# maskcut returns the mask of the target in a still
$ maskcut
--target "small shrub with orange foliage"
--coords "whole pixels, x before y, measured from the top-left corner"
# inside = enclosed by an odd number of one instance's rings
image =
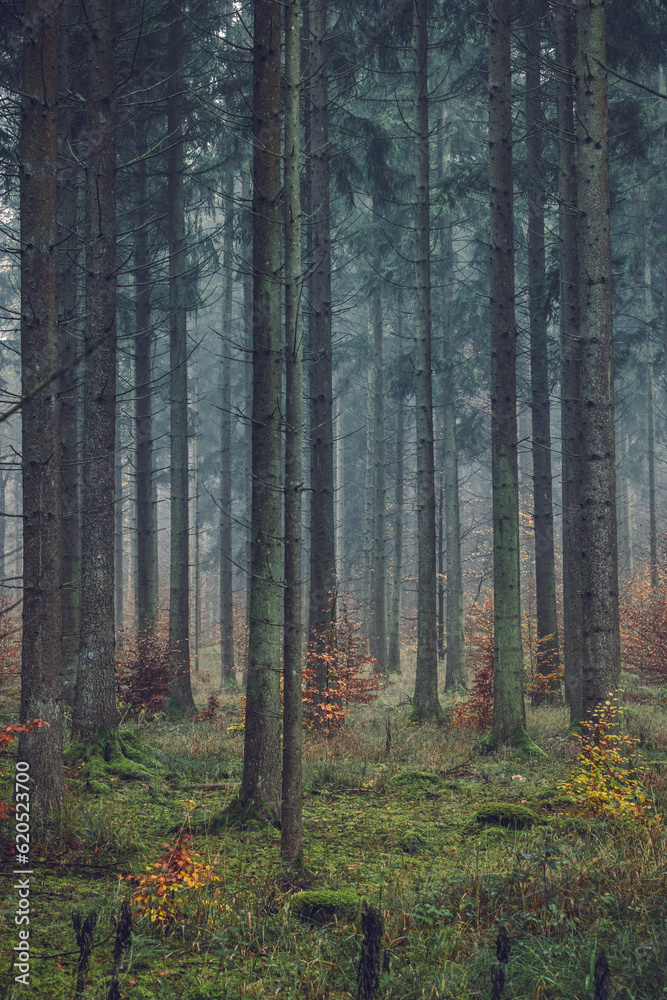
[[[462,703],[454,699],[454,709],[453,724],[458,727],[467,728],[477,732],[485,732],[491,729],[493,718],[493,674],[494,652],[493,623],[493,598],[487,598],[475,613],[468,614],[466,621],[466,639],[468,647],[468,664],[472,666],[474,673],[474,680],[467,698]]]
[[[652,588],[642,573],[625,589],[625,598],[620,605],[620,615],[622,660],[625,667],[638,674],[642,682],[650,684],[664,684],[667,680],[667,582],[664,573],[660,573],[658,588]]]
[[[118,705],[133,716],[152,721],[162,710],[166,700],[170,673],[169,652],[168,621],[159,621],[153,634],[140,635],[136,629],[126,631],[122,638],[122,644],[116,653],[116,682]]]
[[[333,637],[319,649],[315,648],[320,644],[311,644],[307,667],[303,670],[304,688],[303,695],[304,713],[304,724],[308,729],[325,728],[330,731],[341,727],[349,714],[351,704],[366,704],[376,699],[379,691],[386,687],[386,675],[371,673],[364,677],[365,666],[378,663],[368,652],[368,638],[358,635],[360,623],[354,620],[346,602],[342,600],[339,604],[338,614]],[[325,692],[319,691],[316,683],[318,663],[323,657],[326,661],[327,688]]]
[[[212,867],[201,864],[198,854],[191,851],[189,834],[181,832],[174,837],[172,844],[162,844],[166,851],[162,857],[147,866],[143,876],[118,876],[121,880],[136,886],[132,894],[132,905],[135,916],[148,916],[151,922],[163,928],[187,919],[202,923],[212,905],[210,900],[201,898],[199,890],[221,880],[213,872]]]

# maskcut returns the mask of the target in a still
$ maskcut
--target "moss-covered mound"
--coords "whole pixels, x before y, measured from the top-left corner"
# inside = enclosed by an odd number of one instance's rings
[[[81,764],[81,777],[85,783],[87,789],[97,794],[104,794],[110,791],[110,776],[116,776],[122,779],[148,781],[161,771],[160,765],[151,757],[150,751],[142,742],[137,733],[110,728],[101,729],[74,737],[65,754],[65,761],[71,765]]]
[[[474,817],[474,823],[481,825],[496,825],[514,829],[526,829],[531,827],[540,819],[532,809],[519,804],[506,802],[490,802],[478,810]]]
[[[291,908],[293,915],[302,920],[312,920],[319,923],[326,923],[335,920],[353,920],[358,919],[360,913],[361,901],[354,891],[307,890],[293,894],[290,898]]]

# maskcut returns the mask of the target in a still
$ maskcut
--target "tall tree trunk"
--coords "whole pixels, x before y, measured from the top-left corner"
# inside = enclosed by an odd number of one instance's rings
[[[574,9],[560,3],[554,3],[557,66],[558,174],[560,263],[561,391],[563,551],[563,648],[565,693],[572,720],[583,717],[582,658],[582,566],[580,534],[581,528],[581,342],[579,325],[578,270],[578,237],[576,147],[574,116]]]
[[[250,618],[244,761],[242,792],[245,798],[255,798],[278,812],[281,794],[280,765],[280,712],[279,689],[280,629],[283,613],[281,541],[281,414],[282,364],[280,259],[280,81],[281,5],[275,0],[254,0],[253,105],[253,320],[252,523]]]
[[[88,9],[85,194],[85,264],[86,270],[84,347],[95,351],[86,358],[83,394],[83,429],[81,627],[78,671],[72,724],[74,731],[94,740],[117,725],[114,644],[114,532],[116,364],[116,324],[115,129],[116,125],[114,55],[115,11],[113,0],[91,0]]]
[[[244,343],[246,355],[244,387],[246,419],[244,425],[244,479],[245,513],[244,566],[246,574],[246,614],[248,626],[250,619],[251,564],[252,478],[252,443],[253,367],[252,363],[253,349],[253,274],[247,267],[243,275],[243,301]],[[243,168],[241,197],[244,206],[248,206],[242,221],[243,245],[244,260],[252,260],[252,218],[251,205],[252,193],[250,185],[252,164],[248,161]],[[242,671],[242,685],[245,689],[247,683],[247,656]]]
[[[658,585],[657,520],[656,503],[656,445],[655,422],[655,395],[654,386],[652,326],[653,322],[652,283],[650,252],[650,226],[647,220],[646,227],[646,238],[644,264],[646,337],[646,396],[647,418],[647,453],[649,496],[649,563],[651,588],[655,590]]]
[[[122,469],[122,449],[121,416],[119,409],[116,415],[114,470],[114,547],[115,551],[114,560],[115,594],[114,599],[115,623],[115,630],[122,631],[124,627],[123,602],[124,593],[123,522]]]
[[[167,159],[168,177],[170,379],[171,502],[169,640],[171,655],[171,672],[169,686],[170,701],[185,717],[195,713],[190,677],[189,618],[189,544],[187,410],[186,248],[185,237],[184,150],[181,92],[181,64],[183,44],[182,11],[173,1],[169,9],[168,63],[169,69],[167,120]]]
[[[281,860],[287,866],[300,866],[303,852],[302,796],[302,672],[301,540],[302,450],[302,342],[300,309],[302,277],[301,246],[300,163],[300,0],[290,0],[285,8],[285,131],[284,139],[285,235],[285,336],[286,342],[285,457],[285,575],[284,610],[284,684]]]
[[[62,671],[63,699],[71,708],[74,698],[79,643],[81,550],[79,499],[79,374],[73,366],[60,378],[60,409],[62,488]],[[71,0],[66,0],[62,7],[59,37],[59,70],[61,102],[58,115],[59,168],[58,173],[58,209],[59,235],[58,276],[60,365],[67,367],[81,350],[76,337],[78,241],[77,224],[77,201],[80,175],[73,151],[74,133],[68,92],[70,88],[70,57],[69,46],[71,27],[76,18],[76,4]]]
[[[158,578],[157,511],[154,475],[153,435],[152,374],[151,358],[153,347],[153,336],[151,298],[151,274],[148,235],[147,146],[145,129],[140,124],[137,130],[137,178],[134,245],[135,285],[135,384],[136,498],[137,548],[136,577],[137,613],[139,635],[151,639],[155,630],[158,595]]]
[[[333,466],[331,307],[331,259],[329,191],[330,178],[328,126],[327,0],[312,0],[310,7],[310,207],[312,242],[312,257],[309,295],[310,413],[311,469],[310,494],[310,578],[309,645],[316,655],[316,684],[320,692],[326,691],[328,682],[327,649],[332,644],[335,618],[335,544]]]
[[[199,421],[200,415],[199,374],[199,363],[198,354],[193,352],[194,383],[193,414],[194,419],[193,436],[192,477],[194,545],[192,568],[193,616],[192,627],[192,656],[195,672],[199,671],[200,640],[201,632],[201,591],[200,568],[200,535],[201,531],[200,500],[199,494],[201,477],[200,472],[200,453],[199,449],[200,433]]]
[[[530,14],[531,22],[526,28],[526,101],[527,133],[528,266],[531,380],[531,397],[536,601],[536,625],[538,648],[538,672],[545,676],[558,670],[559,660],[553,521],[550,414],[548,358],[545,232],[545,181],[542,175],[543,142],[542,137],[543,117],[540,79],[541,63],[540,59],[541,21],[544,11],[542,0],[536,0]],[[533,695],[533,704],[541,704],[547,696],[544,692]],[[551,687],[558,689],[557,681]]]
[[[346,440],[346,414],[345,405],[342,400],[342,379],[338,384],[336,396],[337,400],[337,415],[335,423],[335,546],[336,556],[336,569],[339,586],[344,586],[347,582],[346,537],[345,528],[346,501],[345,462]]]
[[[457,396],[454,335],[452,319],[454,312],[454,255],[452,233],[452,212],[448,209],[442,217],[441,243],[443,342],[444,377],[443,382],[443,460],[442,464],[446,563],[446,660],[445,689],[466,686],[464,601],[460,520],[458,460],[456,424]],[[449,140],[445,138],[446,108],[443,106],[438,162],[441,179],[444,181],[450,158]]]
[[[61,653],[61,483],[58,385],[55,381],[24,402],[22,415],[23,530],[24,548],[22,667],[20,721],[43,720],[50,727],[20,734],[18,759],[27,763],[31,780],[31,810],[43,823],[49,810],[63,808]],[[58,159],[57,132],[59,0],[26,0],[23,11],[23,76],[21,106],[20,175],[21,319],[21,392],[24,397],[59,368],[57,275],[56,174]]]
[[[499,742],[511,739],[526,725],[523,689],[519,557],[516,382],[516,333],[514,309],[514,248],[510,26],[511,0],[491,0],[489,8],[489,137],[490,159],[490,247],[491,407],[494,565],[494,685],[493,733]]]
[[[361,600],[363,617],[368,623],[369,630],[372,617],[373,578],[373,557],[374,501],[374,456],[375,444],[374,440],[375,426],[373,418],[373,371],[372,367],[368,370],[367,381],[366,406],[365,465],[364,514],[363,530]]]
[[[394,550],[393,573],[391,581],[391,597],[389,622],[388,654],[387,659],[389,672],[401,672],[400,644],[401,597],[402,589],[403,512],[404,476],[403,470],[404,432],[404,404],[400,396],[397,403],[396,420],[396,450],[393,536],[394,540]],[[401,331],[402,321],[402,302],[399,296],[399,336]]]
[[[619,542],[619,550],[622,560],[621,564],[623,576],[627,579],[631,579],[634,573],[632,534],[632,514],[630,484],[630,477],[628,471],[628,466],[631,450],[630,437],[626,433],[624,437],[620,497]]]
[[[224,285],[222,307],[222,325],[220,371],[220,436],[221,440],[220,491],[220,625],[221,647],[221,687],[225,688],[228,683],[236,683],[233,618],[232,485],[232,438],[231,383],[233,263],[233,236],[235,217],[233,205],[233,170],[229,169],[226,180],[226,193],[224,251]]]
[[[412,714],[416,721],[439,719],[442,713],[437,692],[435,499],[432,393],[430,240],[429,146],[427,71],[427,0],[413,0],[413,42],[414,64],[413,83],[415,191],[414,200],[415,236],[415,390],[417,453],[417,519],[418,553],[417,660],[414,700]]]
[[[377,661],[374,667],[374,672],[384,673],[386,669],[387,655],[386,589],[385,482],[384,376],[382,313],[382,302],[379,288],[375,288],[372,301],[373,359],[373,421],[374,425],[373,484],[372,496],[373,510],[372,586],[371,609],[370,653]]]
[[[583,617],[583,710],[588,714],[616,688],[620,674],[620,635],[619,631],[615,461],[614,386],[612,336],[610,209],[607,109],[605,1],[589,4],[589,0],[577,0],[577,52],[576,57],[578,140],[579,283],[580,330],[582,341],[581,370],[581,453],[582,457],[581,518]]]

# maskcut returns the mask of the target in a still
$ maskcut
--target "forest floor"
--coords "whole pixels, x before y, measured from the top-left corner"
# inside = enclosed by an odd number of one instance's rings
[[[562,707],[528,710],[528,732],[548,756],[534,758],[508,748],[486,757],[476,749],[480,737],[450,725],[417,728],[407,723],[413,678],[408,670],[372,704],[355,708],[345,728],[329,737],[307,736],[304,745],[304,822],[306,874],[298,887],[281,878],[279,830],[255,819],[244,830],[215,824],[242,773],[243,737],[239,696],[226,696],[215,720],[171,726],[163,721],[141,727],[141,735],[160,767],[151,782],[117,781],[110,795],[95,797],[76,784],[76,768],[69,773],[66,811],[61,829],[33,834],[30,892],[30,985],[17,985],[11,965],[18,940],[10,819],[3,822],[0,915],[0,998],[7,1000],[107,1000],[120,904],[138,887],[125,877],[162,873],[158,863],[183,831],[193,836],[182,844],[190,856],[193,888],[179,887],[168,924],[136,916],[130,953],[123,954],[118,995],[129,1000],[236,1000],[241,997],[323,1000],[355,999],[362,935],[359,915],[325,923],[296,918],[292,900],[296,890],[351,890],[383,913],[385,930],[378,996],[401,1000],[471,1000],[505,997],[510,1000],[653,1000],[667,994],[667,836],[660,821],[642,823],[583,812],[558,786],[572,773],[578,750]],[[648,704],[633,702],[625,724],[640,742],[635,777],[645,789],[650,809],[667,816],[667,707],[655,689]],[[479,810],[498,801],[531,808],[538,817],[530,828],[518,829],[476,820]],[[75,976],[80,952],[71,916],[93,912],[98,915],[87,973]],[[501,990],[496,941],[503,925],[511,946]],[[1,761],[0,800],[11,801],[12,755]],[[214,687],[203,666],[197,677],[195,695],[202,708]],[[595,992],[595,965],[604,949],[612,980]],[[212,790],[191,787],[206,784],[223,786]]]

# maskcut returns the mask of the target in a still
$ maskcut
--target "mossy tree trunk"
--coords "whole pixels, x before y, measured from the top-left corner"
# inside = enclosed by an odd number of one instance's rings
[[[388,633],[388,649],[387,660],[389,672],[401,672],[400,628],[402,581],[403,519],[403,503],[404,483],[403,479],[404,419],[404,400],[399,396],[396,413],[396,450],[393,531],[393,542],[394,546]],[[399,298],[399,336],[401,331],[402,317],[402,303]]]
[[[82,554],[80,650],[72,724],[74,732],[95,742],[99,734],[115,730],[117,724],[114,645],[114,536],[116,365],[116,292],[117,286],[115,208],[115,83],[114,58],[115,12],[113,1],[93,0],[88,8],[87,75],[86,85],[85,248],[86,283],[85,292],[85,346],[95,350],[86,358],[83,393]]]
[[[285,8],[285,113],[284,136],[285,242],[285,361],[286,365],[285,430],[285,550],[283,751],[281,830],[281,860],[285,866],[300,866],[303,852],[302,793],[302,604],[301,600],[302,520],[302,401],[303,383],[301,313],[302,272],[301,249],[300,144],[300,0],[290,0]]]
[[[280,634],[283,612],[282,573],[281,449],[282,363],[280,259],[280,76],[281,4],[274,0],[255,0],[253,52],[253,339],[252,514],[250,617],[244,763],[241,795],[246,799],[255,799],[278,811],[281,797],[280,762],[280,702],[279,698]]]
[[[489,9],[489,140],[490,162],[490,248],[491,405],[494,572],[494,700],[493,733],[498,742],[510,741],[525,726],[521,634],[518,497],[516,386],[516,333],[514,309],[514,247],[510,30],[511,0],[492,0]]]
[[[233,615],[232,510],[232,436],[231,361],[232,350],[233,234],[235,215],[233,207],[233,170],[229,168],[226,179],[226,193],[224,251],[224,279],[222,309],[222,334],[220,342],[220,429],[221,451],[220,478],[220,567],[219,571],[220,589],[221,684],[222,689],[230,682],[235,682],[235,663]]]
[[[171,461],[169,638],[171,667],[169,687],[170,700],[185,717],[195,713],[190,676],[189,611],[189,521],[188,498],[189,488],[187,430],[187,338],[186,283],[187,261],[185,232],[184,153],[181,64],[183,47],[182,12],[177,3],[171,3],[169,9],[167,131],[169,266],[170,394],[170,439]]]
[[[583,619],[583,710],[587,715],[617,687],[620,675],[620,648],[616,506],[614,390],[613,357],[609,166],[606,69],[606,29],[604,0],[577,0],[577,49],[576,53],[578,142],[577,187],[579,222],[579,300],[581,341],[581,522]]]
[[[430,224],[428,96],[427,65],[427,0],[414,0],[413,5],[413,118],[415,182],[414,198],[415,258],[415,394],[417,449],[418,616],[417,633],[417,664],[412,718],[420,722],[438,719],[442,713],[438,698],[437,682],[435,497],[432,392],[431,325]]]
[[[42,821],[49,810],[63,807],[61,656],[61,554],[62,548],[60,419],[57,382],[53,382],[24,403],[22,411],[22,459],[24,566],[22,619],[23,625],[20,721],[25,722],[40,718],[50,726],[19,735],[18,759],[27,762],[32,783],[31,809]],[[26,0],[23,11],[23,76],[21,106],[20,177],[21,299],[21,391],[24,397],[59,367],[57,277],[56,174],[58,159],[57,132],[59,0]]]
[[[377,661],[373,668],[376,673],[385,673],[387,663],[386,564],[386,541],[385,534],[386,512],[385,430],[384,421],[384,364],[383,353],[382,300],[379,287],[375,287],[371,303],[372,315],[373,357],[373,418],[374,432],[372,507],[373,526],[372,530],[371,605],[370,653]]]
[[[526,53],[525,102],[528,133],[526,139],[528,179],[527,184],[528,216],[528,280],[530,349],[533,482],[533,518],[535,549],[536,627],[538,647],[538,673],[552,675],[559,667],[559,654],[553,521],[550,412],[548,357],[545,231],[545,198],[546,180],[543,174],[543,100],[540,81],[541,65],[541,20],[544,14],[543,0],[537,0],[530,13],[530,21],[525,31]],[[533,695],[533,704],[541,704],[548,696],[545,692]],[[551,689],[559,689],[558,682],[552,682]]]
[[[555,2],[554,19],[556,41],[557,87],[559,231],[561,371],[561,404],[563,601],[563,650],[565,694],[572,720],[583,717],[581,664],[582,660],[582,567],[580,535],[581,525],[581,409],[580,390],[581,368],[581,342],[579,330],[578,269],[578,238],[576,148],[574,117],[574,9]]]
[[[441,302],[443,329],[443,374],[442,438],[443,460],[442,465],[445,538],[446,602],[446,661],[445,690],[466,685],[464,600],[459,497],[458,449],[456,425],[457,399],[454,317],[454,252],[452,234],[452,213],[449,209],[442,215],[441,230]],[[450,142],[446,135],[446,106],[443,106],[438,148],[438,162],[440,177],[444,183],[450,160]]]
[[[331,282],[330,191],[327,14],[327,0],[312,0],[310,7],[309,70],[310,132],[310,222],[312,238],[312,253],[309,295],[310,437],[311,453],[310,496],[310,569],[309,644],[316,654],[329,652],[334,640],[335,606],[335,535],[334,512],[332,353],[331,332]],[[328,684],[327,658],[319,655],[316,662],[316,684],[320,692],[326,691]]]
[[[144,118],[140,117],[136,131],[138,155],[134,245],[135,285],[135,321],[136,327],[135,350],[135,415],[136,473],[135,482],[137,538],[136,588],[138,629],[141,636],[153,637],[155,630],[158,594],[157,510],[154,478],[152,372],[151,358],[153,345],[151,290],[152,282],[148,234],[148,210],[147,147]]]

